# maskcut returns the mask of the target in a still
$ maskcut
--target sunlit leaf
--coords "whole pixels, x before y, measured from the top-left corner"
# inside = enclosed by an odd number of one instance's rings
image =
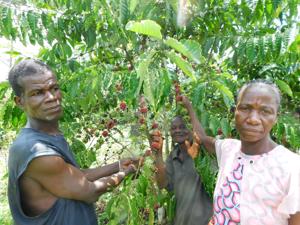
[[[289,85],[285,82],[281,80],[276,80],[276,83],[279,87],[281,91],[287,94],[291,97],[293,97],[293,93]]]
[[[155,21],[149,20],[143,20],[139,22],[134,21],[130,21],[127,23],[125,28],[130,31],[131,31],[145,35],[159,39],[162,39],[161,28]]]
[[[154,97],[154,94],[152,89],[154,84],[152,83],[153,81],[152,77],[151,79],[151,74],[148,70],[149,64],[151,63],[153,55],[155,54],[155,51],[153,51],[148,54],[147,55],[145,59],[141,60],[141,61],[138,66],[137,71],[138,77],[140,78],[140,82],[138,90],[139,92],[143,84],[143,87],[144,93],[147,98],[154,109],[155,110],[156,109],[156,105]]]
[[[221,83],[217,81],[214,81],[212,82],[214,86],[224,94],[232,101],[234,101],[234,97],[233,94],[229,88],[223,84],[221,84]]]
[[[169,38],[171,37],[168,38],[163,42],[167,45],[173,48],[173,49],[187,57],[191,57],[191,55],[188,50],[185,46],[185,45],[173,38]]]
[[[167,55],[173,63],[174,63],[189,77],[194,81],[196,81],[196,77],[193,70],[192,66],[186,61],[179,56],[173,52],[168,52]]]
[[[11,57],[15,57],[20,55],[21,53],[17,51],[11,50],[13,51],[7,51],[3,53],[10,55]]]

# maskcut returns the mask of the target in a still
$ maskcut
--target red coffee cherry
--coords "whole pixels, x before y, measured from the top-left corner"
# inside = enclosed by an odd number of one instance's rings
[[[120,104],[120,108],[122,111],[126,110],[127,106],[125,102],[122,101]]]

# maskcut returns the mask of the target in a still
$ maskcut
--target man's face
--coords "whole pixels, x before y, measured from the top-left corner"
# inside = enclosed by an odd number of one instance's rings
[[[31,76],[27,76],[20,78],[19,83],[23,88],[23,92],[21,97],[16,97],[16,102],[26,113],[29,118],[35,119],[43,121],[56,121],[60,118],[62,114],[61,99],[62,99],[61,92],[57,83],[56,77],[54,75],[50,70],[42,74]]]
[[[173,121],[171,125],[171,135],[172,139],[175,143],[179,143],[180,144],[186,142],[184,141],[189,139],[190,132],[187,128],[184,122],[181,118],[177,117],[173,120]]]
[[[273,126],[276,122],[277,118],[277,107],[276,98],[271,88],[266,85],[262,86],[254,86],[250,87],[243,92],[238,100],[236,109],[235,114],[235,119],[236,127],[240,135],[242,141],[252,142],[256,142],[269,137],[269,133]]]

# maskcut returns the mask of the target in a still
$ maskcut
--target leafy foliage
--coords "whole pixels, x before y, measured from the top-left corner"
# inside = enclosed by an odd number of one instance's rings
[[[295,151],[300,148],[299,135],[300,72],[299,67],[299,25],[298,16],[299,0],[251,0],[235,1],[215,0],[189,1],[190,19],[184,28],[178,28],[176,18],[179,9],[176,0],[159,1],[125,0],[112,1],[108,0],[35,0],[25,1],[0,2],[0,36],[13,40],[19,40],[25,45],[29,43],[42,46],[38,57],[49,64],[59,76],[60,85],[64,93],[64,117],[62,121],[62,128],[72,146],[81,167],[101,164],[125,155],[141,154],[149,147],[148,138],[152,121],[158,121],[166,139],[166,152],[169,152],[169,139],[168,128],[171,118],[177,113],[184,113],[175,101],[173,84],[174,80],[181,84],[182,92],[190,98],[199,117],[208,134],[216,136],[221,128],[224,138],[237,136],[233,123],[232,109],[236,91],[246,81],[258,78],[268,79],[277,83],[283,94],[281,117],[272,133],[277,142],[285,145]],[[164,193],[159,193],[151,179],[153,172],[146,166],[141,175],[135,180],[128,179],[124,185],[111,194],[101,221],[125,221],[129,224],[157,223],[157,212],[151,208],[155,202],[166,208],[168,218],[172,219],[172,198]],[[25,115],[12,104],[12,94],[6,82],[0,85],[1,108],[0,113],[3,129],[16,130],[25,124]],[[207,189],[211,194],[215,179],[214,160],[202,153],[196,163]],[[141,98],[145,98],[145,102],[148,112],[143,114],[139,110]],[[6,53],[19,60],[25,57],[17,50]],[[123,205],[132,210],[119,212],[116,205]],[[115,125],[108,129],[107,125],[112,119]],[[120,103],[127,105],[125,110],[120,109]],[[107,136],[103,135],[104,131],[108,132]]]

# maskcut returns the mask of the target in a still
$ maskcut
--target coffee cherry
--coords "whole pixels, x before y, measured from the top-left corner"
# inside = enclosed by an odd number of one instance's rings
[[[158,127],[158,123],[154,122],[153,121],[152,128],[153,129],[157,129]]]
[[[142,124],[146,123],[145,122],[145,119],[143,117],[139,119],[139,123]]]
[[[108,131],[104,130],[102,133],[103,138],[104,137],[107,137],[108,135]]]
[[[114,119],[113,121],[112,119],[108,121],[106,125],[107,129],[109,130],[113,128],[115,124]]]
[[[151,148],[157,150],[161,149],[160,148],[159,143],[155,142],[152,142],[151,144]]]
[[[148,109],[145,107],[141,108],[140,107],[140,112],[143,113],[147,113]]]
[[[122,111],[126,110],[127,106],[125,102],[122,101],[120,104],[120,108]]]

